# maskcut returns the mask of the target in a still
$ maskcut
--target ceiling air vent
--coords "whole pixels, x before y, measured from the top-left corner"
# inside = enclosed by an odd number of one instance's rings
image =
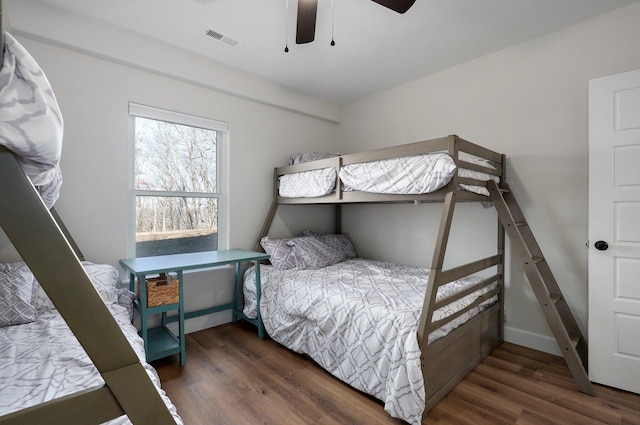
[[[208,28],[203,32],[203,36],[213,39],[228,46],[233,47],[239,44],[239,41],[223,34],[212,29]]]

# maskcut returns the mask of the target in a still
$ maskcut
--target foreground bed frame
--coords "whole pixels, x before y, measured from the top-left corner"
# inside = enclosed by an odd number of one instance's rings
[[[503,324],[504,252],[505,232],[499,220],[496,244],[496,254],[453,269],[443,270],[444,259],[456,202],[476,202],[489,201],[487,197],[458,189],[460,183],[486,187],[486,182],[456,176],[442,189],[432,193],[420,195],[390,195],[342,191],[338,183],[334,193],[318,198],[285,198],[278,195],[279,177],[286,174],[331,167],[335,167],[338,172],[343,165],[442,151],[447,151],[459,167],[499,176],[504,182],[505,156],[462,139],[455,135],[447,137],[304,163],[274,169],[274,199],[258,239],[267,236],[279,205],[335,204],[335,233],[341,233],[341,204],[375,203],[439,202],[443,204],[441,219],[417,336],[422,353],[422,371],[425,383],[426,398],[425,415],[439,401],[497,346],[503,341]],[[431,344],[427,343],[429,334],[460,315],[497,294],[499,301],[446,336]],[[487,269],[491,271],[492,275],[466,291],[436,302],[436,296],[439,286]],[[489,291],[466,308],[443,320],[432,323],[432,316],[434,311],[470,293],[497,282],[496,288]],[[461,161],[458,156],[461,151],[488,160],[494,169]],[[256,249],[262,249],[258,241]]]
[[[174,420],[136,354],[94,288],[71,245],[22,170],[13,154],[4,147],[0,147],[0,198],[5,200],[0,208],[0,225],[71,329],[104,379],[105,385],[5,415],[0,417],[0,424],[35,424],[68,423],[99,424],[127,413],[133,424],[175,424]]]
[[[105,385],[60,398],[9,414],[0,417],[0,424],[22,425],[49,424],[99,424],[126,414],[133,424],[156,425],[176,424],[174,420],[133,349],[91,283],[74,250],[75,244],[64,237],[64,226],[58,224],[23,171],[13,154],[3,146],[0,147],[0,225],[22,258],[29,266],[34,275],[69,326],[105,381]],[[0,0],[0,68],[4,46],[2,34],[2,4]]]

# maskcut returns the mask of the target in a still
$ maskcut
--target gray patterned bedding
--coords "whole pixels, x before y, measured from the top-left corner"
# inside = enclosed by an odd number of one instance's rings
[[[0,264],[0,327],[0,416],[56,398],[101,385],[105,382],[51,302],[24,263]],[[118,274],[115,268],[108,265],[83,263],[92,282],[134,349],[155,386],[178,424],[183,423],[174,406],[160,387],[160,382],[156,372],[145,360],[143,343],[131,321],[133,294],[123,289],[116,289]],[[126,416],[109,421],[110,425],[132,424]]]
[[[452,157],[445,153],[433,153],[360,163],[348,164],[342,167],[339,173],[339,178],[343,185],[342,190],[384,194],[421,194],[434,192],[445,186],[458,171],[459,176],[484,181],[491,179],[499,180],[496,176],[463,168],[458,169]],[[324,196],[334,192],[336,183],[336,169],[331,167],[288,174],[280,176],[279,195],[284,197],[301,198]],[[460,152],[460,159],[473,164],[494,168],[485,160]],[[485,187],[461,184],[461,189],[489,197],[489,193]]]
[[[317,269],[304,269],[297,267],[279,270],[274,266],[261,266],[262,295],[260,309],[265,328],[271,338],[296,352],[307,354],[320,365],[335,376],[355,388],[383,401],[385,410],[391,415],[412,424],[420,424],[425,404],[425,389],[420,362],[420,350],[416,336],[429,270],[424,268],[356,258],[349,259]],[[429,343],[434,342],[482,311],[497,300],[493,297],[429,335]],[[255,283],[255,268],[250,268],[244,275],[245,315],[255,318],[257,313]],[[437,321],[468,305],[493,287],[488,287],[464,297],[453,305],[448,305],[434,312],[433,321]],[[480,279],[466,278],[440,287],[438,300],[463,290]]]

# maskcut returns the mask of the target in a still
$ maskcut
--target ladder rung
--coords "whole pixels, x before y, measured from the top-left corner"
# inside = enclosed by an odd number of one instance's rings
[[[519,227],[526,226],[528,223],[525,221],[521,222],[516,222],[515,225]]]
[[[551,300],[554,304],[558,302],[562,297],[562,296],[563,295],[559,294],[552,293],[549,295]]]
[[[544,257],[540,256],[532,256],[529,261],[525,261],[525,264],[536,264],[544,260]]]
[[[576,348],[582,336],[574,334],[569,334],[569,338],[574,349],[575,348]]]

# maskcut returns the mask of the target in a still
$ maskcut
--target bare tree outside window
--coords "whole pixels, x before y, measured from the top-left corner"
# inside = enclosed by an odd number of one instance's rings
[[[217,131],[135,116],[135,177],[134,188],[136,195],[136,256],[148,256],[212,250],[217,250],[218,211],[217,176]]]

